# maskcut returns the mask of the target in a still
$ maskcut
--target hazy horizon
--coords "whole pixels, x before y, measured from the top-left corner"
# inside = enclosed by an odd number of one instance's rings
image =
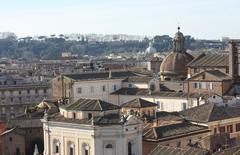
[[[16,34],[20,37],[39,35],[64,34],[78,33],[81,34],[122,34],[148,36],[161,35],[168,35],[173,36],[177,30],[178,22],[184,35],[190,35],[197,39],[221,39],[221,37],[229,37],[233,39],[240,38],[240,22],[236,19],[240,13],[239,7],[240,5],[240,1],[234,0],[197,0],[193,1],[189,0],[125,0],[118,1],[110,0],[53,0],[49,1],[45,0],[34,2],[30,0],[21,0],[23,1],[14,0],[8,1],[0,0],[1,3],[0,8],[0,32],[12,32]]]

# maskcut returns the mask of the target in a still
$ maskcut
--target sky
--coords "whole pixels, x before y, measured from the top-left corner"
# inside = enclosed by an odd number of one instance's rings
[[[126,34],[150,36],[167,34],[168,35],[173,36],[177,29],[179,23],[182,32],[186,35],[190,35],[199,39],[219,39],[224,36],[234,39],[240,38],[240,0],[0,0],[0,32],[15,32],[19,37],[37,35],[65,34],[74,33],[78,33],[85,34],[89,33],[106,34]]]

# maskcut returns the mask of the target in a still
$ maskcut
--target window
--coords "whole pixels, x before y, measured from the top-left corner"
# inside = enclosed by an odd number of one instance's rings
[[[197,89],[206,88],[206,83],[196,82],[197,83],[193,83],[193,87]],[[203,86],[202,87],[202,85],[203,85]]]
[[[22,100],[21,96],[20,98],[19,96],[19,102],[23,101]]]
[[[116,84],[114,84],[113,89],[115,92],[117,89],[117,88]]]
[[[59,153],[59,148],[60,144],[59,140],[55,139],[53,141],[53,153],[56,153],[54,154]]]
[[[217,128],[214,128],[214,134],[217,134]]]
[[[91,93],[94,93],[94,87],[92,85],[90,88]]]
[[[35,94],[38,94],[38,89],[35,89]]]
[[[55,148],[55,153],[59,153],[59,146],[56,145]]]
[[[19,155],[20,155],[20,149],[18,148],[16,148],[16,153],[14,154]]]
[[[132,88],[132,84],[128,84],[128,87],[131,88]]]
[[[219,127],[219,132],[221,133],[225,132],[225,126],[221,127]]]
[[[113,145],[111,144],[107,144],[105,147],[104,154],[108,155],[112,155],[113,153]]]
[[[69,153],[70,151],[69,155],[73,155],[73,147],[70,147],[70,150]]]
[[[2,91],[2,95],[4,95],[4,91]]]
[[[83,152],[84,154],[82,155],[89,155],[89,147],[85,142],[82,146],[83,148]]]
[[[46,89],[43,90],[45,95],[47,93],[47,89]]]
[[[82,92],[82,90],[80,86],[79,88],[77,88],[78,95],[79,94],[83,93]]]
[[[13,102],[13,98],[12,97],[10,98],[11,102]]]
[[[30,94],[30,90],[27,90],[27,94]]]
[[[227,128],[227,132],[232,133],[233,131],[233,126],[232,125],[228,125]]]
[[[131,142],[128,142],[128,155],[132,155],[132,146]]]
[[[239,123],[237,124],[236,125],[236,131],[240,131],[240,123]]]
[[[229,71],[229,68],[226,68],[226,72],[228,75]]]
[[[106,86],[104,84],[102,87],[102,91],[105,92],[106,90]]]
[[[187,103],[182,103],[182,110],[186,110],[187,108]]]
[[[91,119],[92,117],[92,113],[88,113],[88,119]]]
[[[9,141],[12,142],[12,137],[9,137]]]
[[[76,119],[76,113],[73,113],[73,119]]]
[[[68,152],[67,155],[74,155],[74,143],[69,141],[67,145],[68,148],[67,151]]]
[[[19,95],[21,95],[21,91],[19,91]]]

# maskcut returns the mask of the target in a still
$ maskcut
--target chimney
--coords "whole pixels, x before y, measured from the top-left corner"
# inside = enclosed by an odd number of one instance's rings
[[[233,40],[232,39],[229,43],[229,75],[234,79],[239,76],[240,76],[240,72],[239,55],[240,54],[237,46],[237,42]]]

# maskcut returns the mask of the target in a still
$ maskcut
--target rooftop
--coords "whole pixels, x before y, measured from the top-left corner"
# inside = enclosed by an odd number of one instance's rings
[[[188,109],[184,111],[180,112],[184,117],[186,119],[190,121],[205,123],[215,121],[240,117],[240,107],[234,107],[216,106],[216,105],[212,103],[207,103],[209,104],[204,104],[199,106]]]
[[[152,95],[156,96],[163,97],[180,98],[178,97],[185,98],[189,98],[187,97],[192,98],[207,97],[207,94],[192,93],[178,92],[163,91],[157,92],[152,92],[150,95],[149,90],[150,89],[140,88],[122,88],[112,93],[112,95],[128,95],[145,96],[154,96]]]
[[[102,126],[111,125],[121,125],[125,122],[127,118],[116,113],[101,115],[103,116],[95,116],[95,117],[91,119],[85,118],[87,119],[80,119],[66,118],[59,113],[54,115],[53,115],[49,117],[49,120],[52,121],[68,123],[74,123],[78,124],[93,125],[91,124],[96,125]]]
[[[120,109],[120,107],[116,105],[110,103],[97,99],[86,99],[82,98],[80,99],[75,102],[68,104],[65,105],[60,108],[67,110],[82,111],[102,111],[113,110]]]
[[[86,80],[95,80],[106,79],[110,79],[109,75],[110,73],[111,72],[107,72],[103,71],[105,72],[92,72],[88,73],[72,74],[64,74],[64,76],[77,81]],[[111,79],[125,78],[133,76],[138,76],[138,75],[130,71],[112,71],[111,74]]]
[[[209,153],[208,151],[203,149],[191,147],[186,148],[174,147],[168,146],[158,145],[148,154],[151,155],[177,155],[175,154],[184,155],[208,155]]]
[[[226,54],[206,54],[204,53],[200,55],[191,61],[187,66],[192,67],[225,67],[229,66],[229,64],[228,55]]]
[[[134,99],[125,103],[122,104],[121,107],[137,108],[152,107],[156,107],[157,105],[156,103],[150,102],[146,100],[139,98],[136,99]]]
[[[175,137],[176,136],[180,136],[197,132],[201,132],[204,131],[208,132],[208,128],[207,127],[194,124],[192,124],[188,122],[183,121],[183,122],[175,124],[173,124],[162,126],[155,127],[148,129],[144,131],[143,132],[143,139],[146,140],[155,141],[159,141],[163,140],[167,138]]]

